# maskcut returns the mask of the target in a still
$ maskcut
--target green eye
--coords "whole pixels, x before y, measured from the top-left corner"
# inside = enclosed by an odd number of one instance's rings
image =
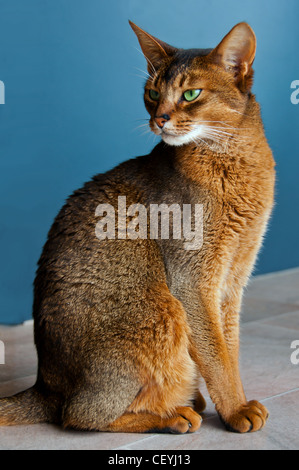
[[[160,96],[160,94],[156,91],[152,89],[149,90],[149,95],[152,100],[157,101],[159,100]]]
[[[183,96],[186,101],[190,102],[196,99],[200,94],[202,90],[200,89],[196,89],[194,90],[189,90],[185,92],[184,92]]]

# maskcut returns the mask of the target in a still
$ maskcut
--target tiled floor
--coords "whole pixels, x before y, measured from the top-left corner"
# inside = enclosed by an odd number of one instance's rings
[[[204,391],[208,404],[207,409],[203,415],[204,420],[200,430],[193,434],[182,435],[152,434],[129,434],[89,433],[63,430],[56,425],[44,424],[0,428],[0,449],[50,449],[171,450],[216,449],[278,449],[299,449],[299,364],[291,364],[291,343],[295,340],[299,340],[299,268],[292,270],[253,278],[245,298],[243,307],[241,337],[241,373],[248,399],[257,399],[266,405],[270,412],[270,417],[265,428],[257,433],[241,435],[225,431],[205,390]],[[5,364],[0,366],[0,396],[6,396],[27,388],[34,383],[36,370],[36,356],[32,336],[32,322],[14,327],[0,327],[0,339],[5,343]]]

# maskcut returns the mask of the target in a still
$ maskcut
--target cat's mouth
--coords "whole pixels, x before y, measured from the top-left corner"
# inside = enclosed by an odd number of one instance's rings
[[[176,133],[167,131],[168,130],[162,130],[161,133],[162,138],[173,137],[179,137],[181,136]]]
[[[197,145],[203,143],[204,139],[215,138],[216,130],[212,132],[212,130],[204,123],[192,123],[192,126],[185,123],[180,122],[180,126],[178,129],[175,124],[169,121],[164,123],[163,127],[158,126],[155,120],[150,120],[150,127],[153,133],[161,137],[163,141],[169,145],[176,146],[180,146],[194,143],[193,144]],[[217,129],[217,133],[220,133],[219,129]],[[220,137],[223,137],[222,133]]]
[[[197,145],[202,143],[208,146],[212,144],[220,148],[226,145],[226,141],[230,138],[235,138],[235,137],[230,126],[226,127],[214,127],[208,126],[204,124],[200,124],[184,130],[184,133],[181,129],[179,130],[171,129],[164,127],[161,129],[155,127],[154,134],[161,136],[162,140],[169,145],[180,146],[193,143]]]
[[[152,129],[155,134],[161,136],[162,140],[166,143],[170,145],[179,146],[188,143],[192,141],[193,135],[192,137],[193,132],[191,131],[182,132],[182,131],[178,132],[172,129],[165,128],[165,127],[161,129],[156,126]]]

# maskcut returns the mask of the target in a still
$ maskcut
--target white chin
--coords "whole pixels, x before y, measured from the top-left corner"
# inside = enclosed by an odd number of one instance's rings
[[[176,146],[180,146],[190,142],[191,140],[192,139],[188,138],[188,135],[181,136],[177,136],[163,133],[161,135],[163,141],[169,145]]]
[[[174,135],[168,134],[165,132],[163,132],[159,135],[161,135],[163,141],[169,145],[175,146],[179,146],[193,142],[196,142],[196,138],[199,138],[202,134],[202,130],[200,125],[199,128],[195,130],[192,130],[186,134],[182,135]]]
[[[176,146],[183,145],[180,142],[180,137],[182,136],[175,136],[167,134],[162,133],[162,135],[161,136],[163,141],[169,145]]]

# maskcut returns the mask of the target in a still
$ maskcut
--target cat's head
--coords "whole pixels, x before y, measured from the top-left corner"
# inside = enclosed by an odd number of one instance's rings
[[[226,143],[240,126],[249,97],[253,79],[252,65],[254,60],[256,48],[256,40],[254,32],[247,23],[239,23],[228,33],[215,49],[179,49],[171,46],[149,34],[131,22],[129,23],[136,34],[147,62],[149,77],[145,86],[144,99],[146,108],[150,115],[150,128],[155,134],[160,135],[165,142],[171,145],[180,145],[210,141],[219,145]]]

